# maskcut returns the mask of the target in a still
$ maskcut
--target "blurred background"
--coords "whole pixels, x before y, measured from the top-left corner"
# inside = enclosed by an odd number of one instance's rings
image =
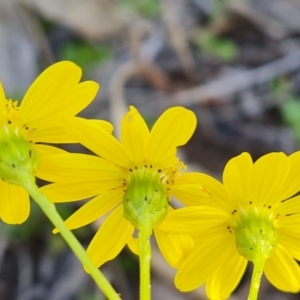
[[[101,90],[92,104],[81,115],[85,117],[106,119],[115,123],[115,132],[118,136],[120,119],[130,105],[136,105],[150,125],[169,106],[181,105],[193,110],[198,116],[198,127],[191,141],[180,151],[180,155],[192,170],[202,171],[221,179],[223,168],[228,160],[244,151],[249,151],[254,159],[271,151],[282,151],[288,154],[299,149],[300,133],[300,0],[63,0],[0,0],[0,79],[9,98],[21,100],[27,88],[38,74],[49,65],[60,60],[72,60],[83,68],[84,80],[91,79],[101,83]],[[33,202],[31,217],[21,226],[10,226],[0,223],[0,300],[100,300],[105,298],[98,290],[59,236],[51,233],[52,227]],[[124,300],[138,299],[138,260],[125,248],[118,258],[104,265],[102,269]],[[175,271],[166,265],[153,243],[152,278],[153,300],[168,299],[206,299],[203,287],[191,293],[181,294],[175,290],[173,282]],[[300,299],[300,295],[284,294],[277,291],[263,278],[259,299]],[[251,269],[250,265],[244,277],[231,299],[247,299]],[[74,232],[84,245],[88,244],[99,224],[94,224]],[[64,219],[83,203],[79,203],[57,206]]]

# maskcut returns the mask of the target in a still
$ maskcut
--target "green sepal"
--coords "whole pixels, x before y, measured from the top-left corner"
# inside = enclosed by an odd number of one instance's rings
[[[270,257],[275,251],[277,247],[278,243],[278,239],[277,232],[273,224],[267,217],[263,216],[258,216],[254,213],[243,218],[242,216],[240,219],[237,228],[235,229],[237,250],[244,257],[248,260],[255,262],[258,258],[264,261]]]
[[[6,132],[1,134],[0,139],[0,176],[5,182],[13,184],[22,185],[22,181],[30,179],[28,177],[34,178],[36,169],[38,164],[38,157],[36,152],[33,148],[31,144],[22,137],[17,134],[13,132]]]
[[[148,168],[143,168],[141,169],[133,170],[130,179],[128,186],[123,196],[124,216],[129,221],[138,229],[144,226],[148,227],[152,232],[152,228],[164,219],[167,213],[168,203],[168,198],[165,187],[160,178],[159,172]]]

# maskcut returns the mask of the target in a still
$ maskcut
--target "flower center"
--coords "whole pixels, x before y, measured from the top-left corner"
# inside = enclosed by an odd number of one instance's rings
[[[150,230],[164,219],[167,213],[169,198],[169,186],[173,184],[178,172],[178,168],[171,168],[166,170],[156,169],[151,166],[146,165],[142,167],[135,167],[134,169],[130,169],[129,176],[125,184],[127,187],[123,196],[124,216],[129,221],[138,229],[148,223]]]
[[[18,101],[14,101],[10,99],[6,101],[6,110],[4,116],[3,125],[3,129],[6,133],[10,132],[11,133],[13,132],[18,135],[22,135],[25,139],[27,139],[28,133],[33,130],[29,130],[31,129],[25,124],[20,126],[19,115],[19,110]],[[1,132],[1,127],[0,130]]]
[[[18,117],[19,112],[18,101],[6,100],[6,120],[5,120],[7,124],[11,124],[15,123]]]
[[[236,244],[238,252],[244,257],[248,260],[253,261],[260,259],[266,260],[274,253],[277,247],[278,243],[278,239],[277,232],[271,219],[263,215],[259,215],[254,212],[248,213],[250,214],[240,216],[235,229],[236,240]]]

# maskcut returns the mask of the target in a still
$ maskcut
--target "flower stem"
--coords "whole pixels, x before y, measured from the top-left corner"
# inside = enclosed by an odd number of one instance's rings
[[[253,262],[254,266],[252,274],[251,283],[248,299],[249,300],[257,300],[258,294],[259,289],[264,266],[265,260],[261,258],[259,258],[254,261]]]
[[[32,180],[26,180],[26,182],[22,182],[22,186],[26,189],[31,196],[37,203],[55,227],[59,229],[60,233],[72,250],[79,260],[86,268],[100,289],[101,289],[108,299],[113,300],[119,300],[121,299],[109,282],[100,271],[99,269],[95,267],[87,255],[81,244],[78,241],[73,234],[73,233],[68,230],[60,216],[57,211],[54,204],[50,202],[44,194],[43,194]]]
[[[138,240],[139,259],[140,263],[140,300],[150,300],[151,298],[151,294],[150,271],[151,249],[150,241],[151,231],[150,229],[150,234],[147,224],[144,225],[146,226],[142,226],[139,231]]]

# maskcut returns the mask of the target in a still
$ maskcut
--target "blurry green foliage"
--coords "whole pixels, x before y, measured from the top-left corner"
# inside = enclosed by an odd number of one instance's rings
[[[138,270],[139,267],[138,256],[137,256],[129,251],[122,251],[118,257],[117,259],[125,273],[129,275],[130,274],[135,271]]]
[[[276,97],[279,101],[279,107],[283,120],[293,131],[298,142],[300,142],[300,97],[293,94],[291,85],[289,81],[284,78],[278,78],[272,82],[272,90]]]
[[[282,105],[281,110],[281,112],[284,120],[293,130],[295,135],[298,142],[300,142],[300,98],[298,97],[292,96]]]
[[[120,5],[126,9],[137,12],[138,13],[145,16],[152,17],[158,17],[160,14],[160,8],[159,1],[157,0],[122,0],[118,2],[120,3]]]
[[[107,45],[97,45],[97,46],[81,41],[74,40],[76,41],[69,41],[61,47],[59,53],[60,59],[65,60],[70,60],[76,63],[85,71],[95,62],[103,62],[107,60],[112,57],[113,51],[111,46]]]
[[[212,33],[206,30],[201,30],[201,32],[198,41],[198,45],[203,52],[205,53],[209,53],[225,61],[232,61],[237,58],[239,52],[237,47],[233,42],[228,39],[222,38],[216,36]]]

